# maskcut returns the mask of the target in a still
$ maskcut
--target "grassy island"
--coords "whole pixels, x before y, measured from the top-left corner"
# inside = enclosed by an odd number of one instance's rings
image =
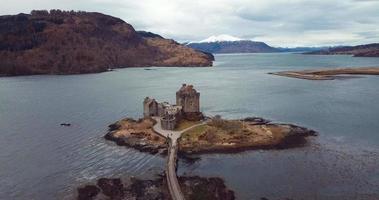
[[[156,121],[151,118],[146,118],[135,120],[130,118],[126,118],[109,125],[109,132],[105,135],[105,139],[113,141],[118,145],[122,146],[126,146],[134,148],[144,152],[149,152],[155,154],[159,152],[163,152],[167,150],[167,142],[166,138],[154,132],[152,128]]]
[[[311,130],[293,125],[287,124],[275,124],[259,118],[254,119],[260,119],[259,123],[255,120],[251,120],[248,118],[244,120],[227,120],[219,118],[213,118],[205,124],[196,127],[183,133],[179,141],[180,151],[187,153],[215,152],[232,151],[239,151],[247,149],[262,149],[283,148],[287,148],[304,144],[306,136],[315,135],[315,132]]]
[[[192,126],[194,127],[184,132],[183,132],[179,140],[179,152],[189,154],[216,152],[230,152],[241,151],[251,149],[281,149],[301,146],[306,143],[306,137],[316,135],[315,131],[299,126],[288,124],[271,123],[270,121],[260,118],[248,118],[241,120],[229,120],[219,117],[215,117],[207,120],[204,124],[194,126],[203,122],[197,121],[192,121],[184,120],[176,127],[175,131],[182,131]],[[119,121],[109,126],[109,131],[105,136],[105,138],[112,141],[121,146],[131,147],[144,152],[148,152],[153,154],[160,153],[165,153],[167,149],[167,139],[153,130],[153,127],[156,122],[153,118],[145,118],[137,120],[127,118]]]
[[[351,75],[355,75],[379,75],[379,67],[362,67],[360,68],[348,68],[326,69],[313,70],[291,71],[287,71],[268,73],[275,75],[288,77],[295,78],[311,80],[329,80],[340,79],[353,78],[354,76]],[[352,76],[340,76],[342,75],[350,75]]]

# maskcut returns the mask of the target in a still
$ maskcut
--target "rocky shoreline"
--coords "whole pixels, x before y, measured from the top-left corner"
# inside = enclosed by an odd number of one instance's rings
[[[254,134],[250,134],[245,132],[241,135],[236,134],[231,138],[222,138],[223,142],[209,140],[207,132],[201,134],[205,135],[194,139],[197,141],[184,141],[183,136],[179,141],[179,156],[190,162],[198,159],[190,156],[205,153],[235,153],[250,150],[286,149],[291,148],[301,147],[307,144],[307,137],[312,136],[317,136],[317,132],[313,130],[291,124],[285,124],[273,123],[265,119],[257,117],[252,117],[241,120],[227,120],[227,122],[239,121],[249,128]],[[109,129],[104,138],[114,142],[118,145],[132,148],[142,152],[165,155],[167,154],[167,139],[152,130],[153,125],[157,122],[150,118],[136,120],[127,118],[110,125]]]
[[[154,180],[143,180],[135,178],[131,178],[128,180],[122,180],[118,178],[111,179],[107,178],[102,178],[97,180],[96,184],[90,184],[77,188],[77,200],[111,199],[111,200],[122,199],[154,200],[166,200],[171,198],[167,189],[167,185],[164,176],[161,175]],[[234,192],[226,187],[223,180],[220,178],[206,178],[195,176],[191,177],[179,177],[179,181],[182,188],[185,199],[192,200],[202,199],[213,200],[235,200]]]

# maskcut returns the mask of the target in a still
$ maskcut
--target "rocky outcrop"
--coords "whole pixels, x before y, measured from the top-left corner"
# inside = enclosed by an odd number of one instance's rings
[[[138,150],[142,152],[147,152],[153,154],[161,153],[163,154],[167,153],[167,143],[166,138],[154,132],[152,128],[156,122],[150,118],[146,118],[138,120],[134,120],[129,118],[125,118],[113,124],[109,125],[108,133],[103,137],[106,139],[115,142],[117,145],[122,146],[130,147]]]
[[[355,46],[349,46],[337,47],[315,51],[305,53],[305,54],[318,55],[352,55],[358,57],[379,57],[379,43],[374,43],[372,44],[361,45]]]
[[[132,67],[161,66],[212,66],[213,57],[209,55],[177,43],[152,33],[142,32],[136,32],[131,25],[118,18],[94,12],[68,12],[57,10],[49,11],[33,11],[29,14],[24,14],[0,16],[0,75],[9,75],[48,74],[73,74],[103,72],[113,68]]]
[[[163,176],[153,180],[142,180],[134,178],[124,182],[119,178],[114,179],[102,178],[97,181],[96,185],[89,185],[81,187],[77,189],[78,193],[77,198],[79,200],[106,199],[127,199],[150,200],[162,200],[171,199],[167,189],[167,185]],[[226,187],[223,180],[219,178],[205,178],[194,176],[196,177],[179,177],[179,181],[183,189],[185,199],[192,200],[202,199],[213,200],[231,200],[235,199],[234,192]]]

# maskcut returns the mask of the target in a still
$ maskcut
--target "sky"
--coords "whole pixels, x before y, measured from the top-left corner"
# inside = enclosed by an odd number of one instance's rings
[[[304,46],[321,46],[354,45],[379,42],[379,0],[0,0],[0,15],[27,13],[34,9],[47,9],[78,10],[99,12],[120,18],[129,23],[137,30],[150,31],[181,42],[192,41],[200,41],[213,35],[226,34],[245,39],[265,42],[273,46],[289,47]]]

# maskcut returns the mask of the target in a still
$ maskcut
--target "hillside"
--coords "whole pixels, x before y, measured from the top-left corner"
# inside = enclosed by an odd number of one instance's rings
[[[102,72],[112,68],[158,66],[211,66],[213,59],[212,55],[197,51],[178,43],[173,40],[165,39],[155,34],[147,32],[136,32],[132,26],[121,19],[99,13],[52,10],[50,11],[33,11],[29,14],[24,14],[0,16],[0,75],[58,74],[72,74]]]
[[[189,43],[186,45],[192,48],[206,52],[213,53],[260,53],[279,52],[279,50],[275,48],[270,46],[263,42],[257,42],[249,40],[241,40],[237,41],[223,41],[209,42],[193,43]]]
[[[352,46],[336,47],[331,48],[317,51],[308,52],[305,54],[320,55],[352,55],[358,57],[379,57],[379,43],[375,43],[371,44],[361,45],[356,46]]]

